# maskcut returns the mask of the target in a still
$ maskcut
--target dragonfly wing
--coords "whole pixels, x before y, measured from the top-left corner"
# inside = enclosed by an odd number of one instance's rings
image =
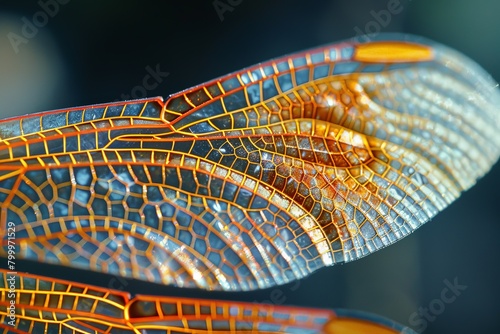
[[[71,109],[7,120],[0,123],[0,178],[1,228],[6,232],[9,221],[15,224],[18,257],[73,266],[160,283],[209,289],[250,290],[286,283],[305,276],[322,267],[354,260],[402,239],[431,218],[477,181],[497,159],[500,151],[499,116],[500,95],[495,83],[472,61],[444,46],[403,37],[398,40],[340,43],[284,57],[249,68],[174,95],[167,100],[153,99]],[[3,232],[3,254],[7,253],[7,234]]]
[[[357,330],[377,334],[414,333],[408,329],[392,322],[367,314],[342,310],[337,311],[224,301],[139,295],[133,298],[125,292],[101,288],[89,285],[22,273],[11,273],[2,269],[0,273],[0,292],[7,297],[0,302],[0,327],[3,333],[35,333],[58,334],[108,333],[119,334],[191,333],[195,334],[224,333],[284,333],[309,334],[332,333],[338,334],[353,333]]]

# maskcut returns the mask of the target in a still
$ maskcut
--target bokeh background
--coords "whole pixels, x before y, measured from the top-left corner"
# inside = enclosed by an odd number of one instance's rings
[[[358,32],[402,32],[421,35],[456,48],[474,59],[500,81],[500,2],[493,0],[466,1],[396,0],[370,1],[256,1],[244,0],[174,1],[167,3],[148,1],[63,1],[38,31],[25,31],[26,39],[21,40],[12,35],[22,36],[25,21],[44,20],[38,13],[44,10],[38,1],[4,1],[0,5],[0,116],[4,117],[60,108],[114,101],[132,94],[142,98],[141,86],[148,66],[169,73],[147,96],[164,96],[256,63],[292,52],[353,37]],[[500,217],[500,165],[497,164],[477,185],[429,223],[401,242],[357,262],[322,270],[298,283],[261,291],[234,294],[188,291],[131,281],[117,281],[109,276],[20,262],[18,269],[127,290],[133,293],[148,293],[195,296],[330,308],[349,308],[374,312],[408,325],[413,317],[421,320],[412,323],[415,329],[429,333],[494,333],[500,326],[499,243]],[[438,305],[446,280],[467,286],[453,302],[426,318],[415,316],[415,312]],[[402,9],[379,23],[374,16],[391,5]],[[220,16],[214,7],[214,2],[229,6]]]

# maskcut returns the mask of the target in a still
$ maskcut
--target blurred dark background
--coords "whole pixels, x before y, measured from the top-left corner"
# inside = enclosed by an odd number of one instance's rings
[[[358,32],[402,32],[421,35],[456,48],[481,64],[496,80],[500,80],[500,2],[492,0],[474,1],[387,0],[381,1],[281,1],[219,0],[215,4],[226,4],[225,11],[218,14],[213,1],[175,1],[170,4],[148,1],[66,1],[43,23],[42,7],[38,1],[2,1],[0,8],[0,115],[4,117],[46,110],[120,100],[126,95],[143,98],[140,87],[148,66],[169,73],[147,96],[164,96],[256,63],[296,51],[353,37]],[[111,286],[135,293],[186,295],[329,308],[350,308],[374,312],[428,333],[494,333],[500,326],[500,294],[498,256],[500,252],[500,211],[499,207],[500,169],[498,163],[487,176],[431,222],[397,244],[356,262],[323,270],[298,283],[272,289],[247,293],[231,294],[188,291],[131,281],[113,282]],[[23,262],[17,269],[110,287],[111,277]],[[448,286],[445,280],[467,286],[452,303],[440,303],[442,291]],[[376,20],[376,14],[393,4],[401,11],[382,22]],[[23,37],[22,30],[27,20],[43,26]],[[417,315],[423,309],[430,309],[427,317]]]

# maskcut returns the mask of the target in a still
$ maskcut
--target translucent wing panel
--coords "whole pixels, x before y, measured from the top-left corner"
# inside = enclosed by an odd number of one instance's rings
[[[321,266],[316,248],[306,233],[290,214],[270,202],[264,197],[238,186],[235,182],[207,172],[188,167],[186,157],[184,166],[132,164],[94,165],[32,170],[19,177],[18,190],[10,202],[20,206],[7,212],[7,221],[33,221],[33,224],[16,226],[16,238],[28,243],[19,247],[17,255],[30,259],[94,269],[99,271],[168,284],[208,288],[219,286],[227,290],[242,288],[253,289],[265,286],[262,282],[272,280],[281,283],[303,276]],[[170,182],[163,179],[165,174]]]
[[[0,122],[0,137],[2,144],[15,146],[21,138],[33,140],[36,138],[50,137],[78,131],[81,132],[97,127],[102,128],[107,128],[114,127],[125,128],[131,124],[154,124],[161,120],[161,106],[164,104],[162,98],[152,98],[150,99],[143,99],[127,102],[120,102],[72,108],[63,110],[57,110],[6,119]],[[48,154],[58,152],[51,149],[44,153]],[[52,142],[53,138],[48,138],[46,142]],[[39,136],[42,132],[45,136]],[[26,155],[31,155],[27,151]],[[18,147],[15,151],[19,151]]]
[[[171,96],[164,104],[159,98],[45,113],[0,122],[0,174],[1,230],[11,221],[16,225],[19,257],[67,265],[179,286],[195,286],[207,289],[248,290],[282,284],[307,275],[322,267],[363,257],[406,236],[443,209],[487,171],[497,159],[500,151],[499,116],[500,95],[495,83],[475,63],[441,45],[403,37],[398,41],[387,40],[362,44],[343,43],[299,53],[255,66]],[[8,243],[3,239],[3,254]]]

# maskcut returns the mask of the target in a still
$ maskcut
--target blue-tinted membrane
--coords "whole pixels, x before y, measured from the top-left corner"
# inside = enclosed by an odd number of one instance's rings
[[[151,182],[149,178],[147,173],[145,171],[145,166],[143,165],[135,165],[131,167],[133,175],[139,182],[147,184],[150,184]],[[148,196],[149,198],[149,191],[154,191],[155,186],[154,188],[153,186],[152,188],[148,186],[147,190]]]
[[[324,263],[320,255],[317,251],[317,250],[316,246],[312,245],[302,251],[303,257],[307,260],[307,264],[308,272],[312,272],[316,270],[324,267]],[[311,254],[313,256],[310,258]]]
[[[140,148],[145,149],[154,149],[166,151],[171,151],[172,149],[173,142],[171,141],[166,141],[154,140],[152,141],[147,141],[140,143],[139,144]],[[138,157],[140,153],[141,152],[135,152],[135,156]]]
[[[168,167],[166,168],[165,169],[166,185],[167,185],[173,188],[178,188],[180,185],[180,181],[178,175],[178,168]],[[168,198],[168,194],[166,190],[167,196]]]
[[[264,209],[268,207],[269,205],[269,201],[268,201],[263,198],[259,196],[255,196],[251,204],[251,209]]]
[[[391,70],[406,69],[411,67],[415,64],[409,63],[393,63],[389,65],[388,66],[388,70]]]
[[[293,64],[295,68],[300,67],[308,65],[307,64],[306,58],[303,56],[299,56],[301,57],[295,58],[293,60]]]
[[[216,150],[211,150],[209,154],[205,157],[209,160],[218,163],[220,163],[222,156],[220,152]]]
[[[241,83],[239,81],[237,77],[232,77],[228,79],[227,79],[221,83],[223,88],[224,88],[225,92],[227,92],[239,87],[241,87]]]
[[[289,71],[289,66],[288,61],[284,61],[277,63],[277,67],[279,72],[284,72]]]
[[[159,228],[159,218],[156,211],[156,207],[151,205],[146,205],[141,209],[144,219],[144,220],[147,226],[153,228],[156,230],[160,229]]]
[[[340,51],[342,60],[343,59],[351,59],[353,55],[354,52],[354,48],[349,46],[349,47],[342,48]]]
[[[241,75],[240,73],[240,78],[241,82],[242,82],[246,85],[252,82],[254,80],[251,80],[250,75],[247,73],[242,73]]]
[[[362,68],[362,72],[371,73],[379,73],[383,71],[386,65],[381,63],[377,63],[379,64],[372,64],[366,65]]]
[[[210,100],[210,99],[206,92],[202,89],[198,89],[198,90],[186,94],[187,98],[195,105],[197,106]]]
[[[54,190],[51,185],[47,185],[42,188],[41,189],[42,194],[47,201],[51,201],[53,199],[54,195]],[[41,176],[42,181],[45,175],[41,175]],[[43,174],[45,174],[44,172]]]
[[[219,198],[220,196],[223,185],[223,181],[220,179],[216,178],[212,178],[211,180],[210,178],[210,184],[209,186],[210,192],[214,198]]]
[[[224,252],[223,254],[225,258],[225,260],[235,267],[242,265],[242,260],[235,251],[230,248],[227,248]]]
[[[144,105],[143,103],[138,103],[140,104],[135,103],[133,104],[129,104],[125,105],[125,109],[123,115],[126,116],[139,116]]]
[[[262,82],[263,90],[263,94],[264,100],[266,100],[274,97],[278,95],[278,91],[275,84],[274,80],[271,78],[272,79],[268,79]]]
[[[18,136],[22,135],[21,134],[21,122],[19,121],[10,121],[6,122],[0,123],[0,139],[6,139]],[[1,152],[0,155],[1,157]]]
[[[35,170],[33,171],[29,171],[24,174],[25,178],[29,179],[31,183],[37,187],[40,187],[43,183],[47,181],[46,171],[42,170]]]
[[[112,149],[119,148],[126,149],[141,148],[142,143],[138,141],[118,140],[111,142],[111,144],[107,147],[110,148],[114,148]],[[131,153],[126,151],[122,151],[124,152],[120,152],[120,157],[124,160],[126,161],[131,158]],[[120,135],[124,133],[120,131],[112,131],[110,137],[112,138],[120,136]]]
[[[201,122],[203,123],[198,123],[193,125],[189,127],[189,131],[190,131],[193,133],[198,134],[212,132],[218,131],[218,129],[217,129],[212,126],[207,122]]]
[[[191,152],[192,148],[193,148],[194,142],[190,141],[177,141],[175,142],[174,143],[174,151],[179,152],[184,152],[186,153]]]
[[[21,320],[16,327],[16,332],[35,333],[51,333],[51,331],[56,331],[59,329],[59,325],[54,324],[52,325],[48,325],[44,322],[26,321]],[[86,326],[82,326],[82,324],[76,323],[75,328],[86,330]],[[45,317],[52,318],[52,314],[49,315],[42,312],[42,316],[45,320]],[[66,331],[65,333],[60,332],[63,334],[70,333]],[[73,325],[71,320],[70,322],[70,324]],[[9,331],[8,333],[13,333]]]
[[[206,153],[211,151],[211,147],[207,140],[197,140],[192,148],[191,154],[202,157],[204,157],[208,154]]]
[[[233,155],[223,155],[223,158],[222,158],[220,163],[225,166],[232,166],[234,163],[236,159],[237,158]]]
[[[31,117],[22,119],[22,130],[25,135],[30,133],[39,132],[41,129],[40,117],[34,116],[35,117]]]
[[[329,65],[321,65],[314,68],[314,77],[315,81],[317,79],[323,78],[328,76],[329,72]]]
[[[66,138],[66,144],[65,151],[68,152],[72,152],[80,150],[79,149],[79,147],[78,138],[73,136],[71,137]]]
[[[207,250],[207,245],[205,240],[201,239],[196,239],[194,245],[194,249],[201,254],[206,254]]]
[[[293,88],[292,80],[291,75],[292,74],[289,73],[285,74],[278,76],[278,82],[280,86],[281,91],[284,92],[285,92]]]
[[[40,155],[44,155],[46,154],[44,142],[34,142],[29,144],[29,155],[32,156]]]
[[[268,323],[264,322],[260,322],[259,321],[257,330],[259,331],[266,332],[280,332],[281,328],[281,326],[280,324]]]
[[[161,106],[156,102],[148,102],[145,107],[143,111],[141,116],[144,117],[155,118],[159,118],[160,116],[161,110]],[[142,106],[142,104],[138,104],[141,106]]]
[[[84,112],[84,121],[92,121],[98,119],[102,119],[104,114],[104,108],[89,108],[91,109],[86,109]]]
[[[10,204],[17,208],[21,208],[22,207],[26,204],[24,199],[21,199],[19,196],[15,195],[12,199]],[[19,191],[24,191],[23,187],[28,187],[24,182],[20,184],[18,188]]]
[[[249,160],[245,159],[238,158],[232,165],[231,167],[238,171],[242,172],[243,174],[246,170],[248,165],[248,161]]]
[[[302,314],[296,314],[295,316],[295,320],[298,322],[304,322],[308,321],[310,317],[308,315]],[[323,323],[327,320],[323,318],[319,318],[315,317],[312,319],[320,320],[321,322],[319,323]]]
[[[310,69],[309,68],[306,68],[298,70],[295,73],[296,84],[299,85],[309,82]]]
[[[333,74],[341,74],[352,73],[356,71],[360,64],[357,62],[340,62],[334,65]]]
[[[275,73],[275,71],[273,67],[271,66],[266,66],[262,68],[264,69],[263,70],[266,76],[273,76]]]
[[[222,266],[221,270],[229,276],[232,277],[234,277],[234,272],[232,268],[225,263]],[[225,260],[227,260],[226,257]]]
[[[83,110],[75,110],[67,113],[68,123],[68,125],[73,124],[81,123],[83,119]]]
[[[219,250],[223,248],[225,248],[226,245],[219,236],[212,232],[209,232],[208,237],[208,242],[211,248],[215,250]],[[219,254],[217,253],[210,253],[209,256],[209,260],[211,260],[214,264],[218,266],[220,264],[221,258]]]
[[[80,149],[83,150],[87,150],[96,149],[96,135],[93,133],[89,133],[91,134],[84,134],[80,135]]]
[[[59,159],[55,159],[55,157],[51,155],[46,155],[48,156],[41,157],[41,161],[42,160],[44,165],[57,165],[60,160]],[[40,165],[40,161],[37,159],[31,159],[31,161],[27,161],[28,164],[33,165]]]
[[[7,160],[12,158],[12,156],[11,151],[7,150],[1,150],[0,153],[0,160],[4,160],[3,159]],[[0,179],[4,174],[5,173],[0,171]],[[17,163],[20,167],[21,165],[21,164],[18,160]],[[1,132],[1,128],[0,130]]]
[[[209,212],[205,211],[203,215],[196,215],[201,219],[196,219],[191,227],[192,232],[196,233],[199,236],[204,237],[208,234],[208,230],[207,226],[203,223],[200,221],[202,220],[208,223],[209,223],[213,222],[214,218],[214,216]]]
[[[251,85],[246,88],[248,98],[251,104],[256,104],[261,102],[260,91],[260,83],[256,83]]]
[[[91,197],[90,191],[77,188],[74,193],[74,199],[75,201],[83,204],[84,205],[86,205]]]
[[[108,196],[110,201],[117,200],[123,200],[124,196],[122,194],[118,194],[118,192],[110,192],[109,195],[108,195],[108,191],[110,191],[107,181],[101,178],[99,178],[93,188],[95,193],[102,196]],[[99,170],[102,170],[97,168],[96,169],[96,173],[99,173]]]
[[[110,161],[107,157],[105,153],[100,151],[92,151],[94,152],[90,152],[89,151],[90,155],[89,161],[95,161],[93,162],[102,161]],[[146,152],[140,152],[137,154],[146,154]],[[151,157],[149,154],[148,158],[149,157],[148,161],[151,161]],[[87,156],[88,158],[88,155]]]
[[[42,127],[44,130],[56,128],[61,127],[66,125],[66,112],[61,112],[63,113],[50,114],[43,116],[42,117]]]
[[[199,120],[203,119],[212,118],[218,115],[223,114],[223,108],[220,99],[211,101],[211,103],[197,110],[193,113],[187,117],[184,117],[174,124],[176,128],[180,128],[193,122],[193,120]]]
[[[189,329],[197,330],[201,330],[206,331],[207,329],[207,322],[204,320],[187,320]]]
[[[109,141],[109,133],[107,132],[98,132],[97,134],[98,140],[97,147],[102,147],[106,145]]]
[[[290,313],[280,313],[279,311],[275,311],[273,314],[273,318],[275,319],[279,319],[286,320],[291,318]]]
[[[39,202],[40,198],[34,189],[33,189],[31,185],[27,185],[24,181],[19,184],[19,193],[21,193],[25,196],[29,198],[33,203]],[[30,207],[29,209],[27,208],[26,207],[23,213],[27,218],[28,216],[28,211],[30,216],[30,221],[36,221],[36,217],[34,213],[33,208]],[[39,234],[43,236],[43,233]],[[16,197],[18,196],[13,196]],[[17,206],[20,207],[22,206]]]
[[[246,97],[243,90],[240,90],[224,97],[223,100],[225,107],[227,111],[231,111],[248,107],[246,100]]]
[[[331,48],[329,52],[330,60],[335,61],[337,57],[337,49],[335,48]]]
[[[139,209],[143,206],[144,202],[142,198],[143,197],[131,196],[127,196],[126,198],[126,202],[128,209],[134,210],[138,210]],[[123,206],[121,203],[120,205],[112,206],[112,209],[117,209],[121,212],[117,215],[113,214],[114,217],[122,217],[123,215]]]
[[[216,84],[212,84],[214,85],[207,86],[206,88],[208,92],[209,92],[212,97],[215,97],[221,95],[222,93],[218,85]]]
[[[151,180],[153,183],[160,184],[164,183],[164,177],[163,170],[162,166],[145,166],[148,170]]]
[[[228,331],[230,327],[229,320],[213,320],[212,323],[212,328],[219,331],[224,330],[224,331]]]
[[[167,109],[170,110],[177,112],[181,112],[182,113],[187,111],[191,109],[192,108],[186,101],[184,97],[185,96],[180,96],[169,100],[167,104]]]
[[[93,198],[92,201],[92,210],[94,215],[99,216],[107,216],[108,214],[108,205],[106,201],[104,199],[100,198]]]
[[[26,157],[27,155],[27,149],[26,145],[22,145],[24,146],[19,146],[13,149],[12,150],[13,154],[13,158],[19,158]]]
[[[106,109],[106,113],[105,116],[106,118],[117,117],[121,116],[121,115],[124,105],[119,105],[115,106],[111,106]]]
[[[106,152],[102,152],[103,156],[103,158],[109,162],[123,161],[123,159],[119,158],[122,156],[115,151],[104,151]]]
[[[324,52],[320,52],[312,54],[311,55],[311,60],[313,64],[323,63],[325,60],[324,56]]]
[[[252,76],[255,82],[256,81],[261,80],[262,78],[262,74],[260,70],[260,69],[261,68],[257,69],[251,72]]]

